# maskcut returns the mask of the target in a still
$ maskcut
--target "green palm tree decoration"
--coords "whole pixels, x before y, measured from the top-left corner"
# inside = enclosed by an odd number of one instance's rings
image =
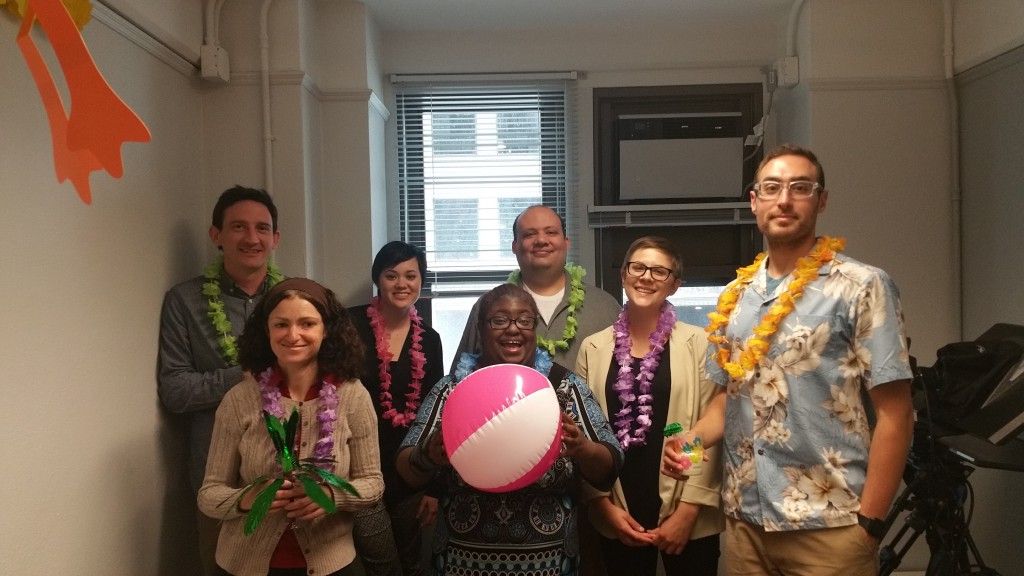
[[[299,459],[293,447],[300,419],[300,413],[294,408],[286,422],[263,410],[264,422],[277,453],[276,458],[282,469],[280,476],[266,474],[250,482],[234,501],[233,507],[237,507],[239,501],[250,491],[269,480],[274,479],[259,491],[246,517],[244,532],[246,536],[252,534],[262,522],[272,504],[276,491],[280,489],[286,479],[302,485],[307,495],[328,514],[334,514],[337,509],[333,499],[323,488],[323,484],[330,485],[359,497],[357,490],[347,481],[333,474],[321,466],[334,463],[334,457],[314,457]]]

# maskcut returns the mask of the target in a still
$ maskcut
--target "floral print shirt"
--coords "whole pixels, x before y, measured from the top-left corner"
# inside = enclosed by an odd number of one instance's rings
[[[708,377],[727,389],[724,449],[723,511],[726,515],[776,531],[856,525],[860,494],[864,486],[874,415],[867,391],[880,384],[912,378],[897,287],[884,271],[840,255],[819,270],[819,278],[807,285],[794,310],[785,317],[758,366],[736,381],[714,361],[715,346],[709,346],[707,365]],[[776,299],[787,290],[791,278],[786,278],[769,295],[765,260],[742,294],[726,328],[734,362]]]

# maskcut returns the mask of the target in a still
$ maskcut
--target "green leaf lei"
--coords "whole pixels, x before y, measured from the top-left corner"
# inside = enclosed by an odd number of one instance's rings
[[[222,352],[229,366],[238,365],[238,354],[235,337],[232,333],[232,325],[225,312],[219,280],[223,269],[223,254],[204,269],[204,276],[206,280],[202,287],[203,294],[208,300],[208,314],[215,329]],[[285,278],[272,262],[268,262],[267,275],[269,282],[268,288],[272,287]]]
[[[537,337],[537,345],[548,352],[552,356],[556,355],[556,350],[568,350],[570,341],[576,336],[578,322],[576,316],[578,308],[584,304],[585,292],[583,285],[583,278],[586,272],[582,266],[566,263],[565,270],[570,278],[570,290],[568,300],[568,314],[565,327],[563,331],[561,340],[549,340],[539,335]],[[520,270],[515,270],[508,277],[508,283],[521,284],[521,274]]]

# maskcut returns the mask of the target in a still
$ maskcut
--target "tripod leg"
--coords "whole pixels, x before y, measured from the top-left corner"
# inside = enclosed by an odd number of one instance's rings
[[[973,567],[968,561],[967,565],[962,567],[963,574],[976,574],[982,576],[999,576],[999,573],[992,569],[987,567],[973,538],[968,529],[966,530],[964,539],[971,555],[975,560]],[[965,557],[968,556],[965,550]],[[974,571],[975,567],[979,571]]]

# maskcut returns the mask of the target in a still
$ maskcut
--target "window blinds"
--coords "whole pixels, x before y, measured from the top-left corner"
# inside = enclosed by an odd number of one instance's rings
[[[510,83],[396,83],[399,215],[401,239],[427,251],[428,283],[435,293],[479,293],[504,280],[517,264],[511,249],[513,219],[527,206],[544,203],[566,217],[570,192],[569,81],[534,81]]]

